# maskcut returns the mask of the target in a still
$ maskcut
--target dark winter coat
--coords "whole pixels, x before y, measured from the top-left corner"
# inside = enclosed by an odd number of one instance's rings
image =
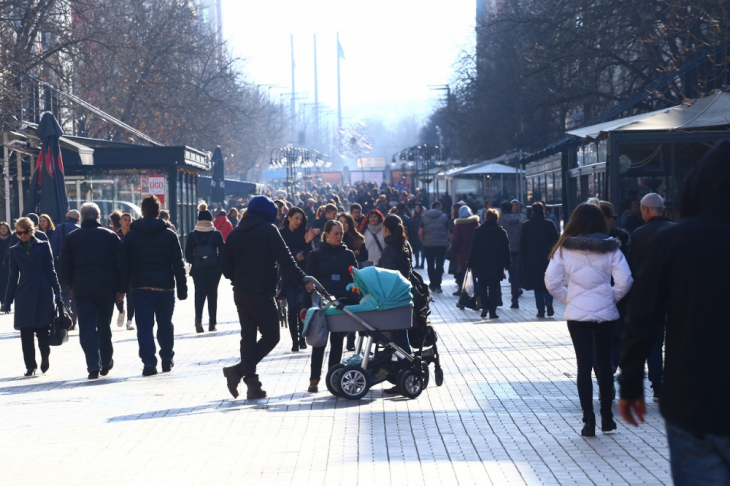
[[[34,235],[37,240],[42,241],[48,242],[49,241],[45,233],[36,228]],[[8,245],[9,249],[10,248],[20,243],[20,241],[16,233],[13,233],[10,237]],[[10,264],[9,261],[9,251],[5,257],[4,263],[5,267],[9,269]]]
[[[186,274],[182,251],[177,234],[161,219],[148,217],[144,217],[133,222],[124,240],[124,246],[131,271],[130,288],[149,288],[172,289],[177,288],[178,297],[182,299],[187,297],[187,289]]]
[[[364,242],[363,242],[359,250],[357,250],[356,257],[357,261],[360,263],[367,261],[369,257],[369,253],[366,246]],[[343,237],[343,243],[351,250],[355,253],[356,251],[354,245],[353,239],[349,235],[345,234]]]
[[[0,298],[4,299],[7,288],[9,269],[8,252],[10,247],[10,236],[4,240],[0,239]],[[6,266],[6,260],[8,263]]]
[[[377,266],[386,269],[399,271],[404,278],[409,279],[412,271],[412,250],[407,241],[404,248],[402,250],[394,245],[394,239],[391,234],[385,238],[386,245],[381,255],[379,262],[377,262]]]
[[[293,231],[286,227],[280,231],[282,238],[289,249],[296,262],[297,266],[304,272],[306,268],[306,259],[309,253],[313,251],[312,242],[307,243],[305,237],[307,230],[303,225]],[[293,280],[286,274],[282,274],[283,285],[281,290],[281,294],[285,294],[288,287],[292,285],[297,287],[301,287],[298,281]],[[305,259],[300,261],[296,260],[296,255],[301,252]]]
[[[682,219],[677,224],[665,224],[663,229],[657,232],[632,290],[622,352],[620,398],[635,399],[644,395],[644,364],[659,330],[666,324],[665,364],[660,409],[667,422],[695,434],[711,434],[730,437],[730,415],[727,410],[730,399],[730,362],[727,355],[730,345],[730,307],[726,304],[730,263],[730,220],[719,214],[703,214]]]
[[[549,256],[559,237],[554,223],[540,214],[534,214],[531,218],[522,225],[519,250],[522,270],[521,279],[521,287],[527,290],[546,290],[544,281],[545,273],[549,263]]]
[[[50,240],[51,247],[54,258],[58,258],[60,252],[63,247],[66,237],[72,232],[80,228],[80,226],[77,220],[69,218],[63,223],[57,226]]]
[[[297,264],[277,228],[257,212],[248,211],[237,227],[230,233],[224,249],[222,262],[223,274],[227,279],[231,280],[235,291],[257,294],[261,294],[273,297],[276,295],[278,278],[277,262],[281,271],[301,286],[305,286],[303,280],[305,275]]]
[[[503,213],[499,218],[498,223],[506,230],[509,239],[510,249],[512,253],[519,253],[520,249],[522,227],[524,223],[521,214],[516,214],[511,212],[509,213]]]
[[[327,291],[338,299],[343,299],[348,304],[353,304],[359,302],[359,295],[346,289],[347,285],[353,282],[349,267],[357,267],[357,262],[354,253],[343,244],[333,246],[326,242],[322,242],[319,247],[308,255],[306,266],[307,274],[317,279]]]
[[[14,326],[16,329],[49,326],[52,322],[55,310],[54,301],[54,296],[60,297],[60,288],[54,266],[50,245],[47,241],[36,240],[29,255],[22,250],[19,243],[9,248],[9,279],[4,304],[7,310],[15,302]]]
[[[508,237],[504,229],[493,221],[487,221],[474,231],[472,243],[466,267],[472,269],[474,277],[487,279],[491,281],[499,281],[503,279],[505,269],[509,269],[511,262],[511,257]]]
[[[187,234],[185,253],[185,260],[192,265],[190,273],[191,276],[208,275],[212,275],[219,278],[222,271],[221,266],[221,261],[225,246],[221,232],[217,230],[213,231],[199,231],[195,230]],[[202,268],[196,268],[195,263],[195,250],[200,245],[211,245],[216,250],[218,257],[218,264]]]
[[[653,238],[658,232],[667,227],[675,224],[668,218],[661,216],[651,217],[648,222],[635,230],[632,235],[631,240],[631,248],[628,260],[633,275],[636,277],[643,263],[654,250],[656,243]]]
[[[473,238],[474,232],[479,227],[479,217],[476,215],[465,218],[457,218],[454,222],[454,228],[451,243],[451,250],[456,254],[458,265],[461,270],[466,270],[467,266],[467,262]]]
[[[449,220],[448,216],[439,209],[430,209],[423,214],[420,226],[423,228],[423,238],[422,242],[424,247],[448,247],[450,243],[448,233],[448,226]]]
[[[419,215],[414,215],[411,219],[409,228],[408,229],[408,237],[410,244],[411,242],[412,249],[417,250],[421,248],[422,244],[419,238],[419,230],[421,226],[422,217]]]
[[[83,221],[80,228],[66,236],[58,261],[59,278],[64,285],[72,288],[75,299],[83,299],[107,301],[111,302],[116,299],[116,293],[126,293],[128,289],[129,275],[129,267],[123,245],[118,236],[110,230],[101,226],[98,221]]]

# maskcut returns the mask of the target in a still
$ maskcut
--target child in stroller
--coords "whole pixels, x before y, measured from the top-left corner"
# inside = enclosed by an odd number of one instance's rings
[[[361,270],[351,268],[355,284],[350,285],[362,294],[361,303],[351,306],[346,306],[335,300],[316,280],[310,279],[321,296],[322,307],[309,309],[304,329],[308,340],[317,334],[317,326],[325,326],[331,332],[342,332],[359,331],[355,354],[329,369],[325,380],[327,388],[333,395],[355,400],[365,397],[372,385],[386,381],[395,384],[402,395],[408,398],[417,398],[429,382],[429,364],[434,362],[436,382],[439,387],[443,381],[436,344],[436,334],[426,321],[422,325],[423,307],[416,308],[418,326],[410,336],[414,351],[411,355],[392,341],[388,331],[413,328],[414,318],[414,300],[411,294],[411,283],[397,272],[374,267],[368,267]],[[314,317],[319,312],[319,319]]]

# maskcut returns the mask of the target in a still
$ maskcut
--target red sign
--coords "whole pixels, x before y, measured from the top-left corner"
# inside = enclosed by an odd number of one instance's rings
[[[159,199],[161,204],[165,205],[166,180],[164,175],[150,175],[148,178],[148,193],[151,195],[155,195]]]

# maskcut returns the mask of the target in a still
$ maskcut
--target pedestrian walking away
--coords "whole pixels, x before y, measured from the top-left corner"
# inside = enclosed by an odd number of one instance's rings
[[[644,258],[632,292],[622,350],[619,409],[624,420],[632,426],[642,422],[646,411],[644,399],[644,363],[652,349],[656,334],[666,326],[666,358],[660,410],[666,422],[672,476],[675,485],[725,485],[730,484],[730,370],[727,353],[730,347],[730,309],[727,304],[727,281],[730,274],[730,225],[726,216],[726,206],[730,180],[730,140],[726,139],[714,148],[701,160],[685,182],[681,205],[681,218],[677,224],[666,224],[656,233]]]
[[[242,378],[247,386],[247,399],[255,399],[267,397],[257,374],[257,365],[279,342],[279,318],[275,300],[278,277],[277,266],[294,281],[311,293],[314,287],[311,283],[305,284],[305,275],[292,256],[278,229],[273,224],[277,215],[277,207],[267,196],[256,196],[250,200],[248,208],[238,227],[231,232],[225,246],[222,262],[223,275],[233,283],[234,299],[238,311],[241,328],[241,340],[240,347],[241,361],[237,364],[223,369],[229,391],[235,399],[238,395],[238,386]],[[257,335],[260,331],[261,337],[257,342]]]
[[[664,211],[664,199],[656,193],[648,193],[640,200],[641,217],[645,224],[635,229],[631,237],[631,247],[628,261],[633,274],[636,278],[641,273],[643,264],[654,250],[656,242],[656,235],[662,230],[675,224],[663,215]],[[647,358],[648,378],[651,383],[654,401],[659,401],[661,398],[664,369],[663,362],[663,349],[665,338],[665,331],[663,327],[657,330],[652,349]]]
[[[4,303],[5,313],[11,313],[11,305],[15,302],[14,328],[21,331],[21,341],[26,371],[25,376],[33,376],[38,366],[35,357],[34,335],[37,339],[41,357],[41,372],[45,373],[50,367],[49,357],[50,353],[50,325],[54,316],[54,297],[57,304],[61,301],[60,288],[54,265],[50,244],[46,241],[39,240],[34,236],[35,226],[31,218],[18,218],[16,225],[16,234],[19,242],[9,249],[9,277]]]
[[[522,226],[525,221],[524,216],[520,211],[521,207],[518,201],[514,200],[511,202],[507,201],[503,201],[500,205],[501,214],[498,221],[500,225],[504,228],[508,235],[511,255],[511,265],[509,275],[509,279],[511,290],[511,308],[515,309],[519,308],[519,298],[521,294],[521,259],[520,250]]]
[[[228,236],[234,227],[229,219],[227,214],[225,210],[222,209],[217,212],[214,222],[214,228],[220,232],[224,242],[226,241]]]
[[[51,247],[55,262],[58,261],[59,255],[65,241],[66,236],[80,227],[79,222],[80,218],[80,214],[78,210],[72,209],[66,215],[66,221],[58,225],[50,240]],[[68,330],[74,330],[77,323],[77,310],[71,289],[61,281],[61,295],[66,308],[70,310],[72,321],[72,327]]]
[[[545,217],[543,203],[537,202],[532,205],[532,217],[523,224],[520,239],[519,254],[521,259],[522,273],[520,280],[522,289],[534,291],[538,318],[544,318],[546,309],[548,318],[554,316],[553,298],[545,286],[545,272],[547,268],[550,254],[559,237],[555,225]]]
[[[442,211],[440,202],[434,202],[430,210],[426,211],[422,216],[419,232],[419,238],[423,245],[426,261],[427,271],[429,279],[429,288],[436,293],[442,293],[441,284],[444,270],[445,252],[450,243],[448,237],[448,216]]]
[[[346,305],[358,304],[359,295],[347,289],[348,284],[353,282],[350,272],[351,267],[357,268],[357,261],[354,253],[342,243],[343,231],[342,224],[338,221],[328,221],[324,228],[323,240],[317,249],[309,254],[307,258],[306,268],[307,274],[316,279],[328,292]],[[317,392],[320,379],[326,345],[312,348],[310,381],[308,391]],[[332,331],[329,335],[330,349],[328,369],[339,363],[342,359],[343,343],[346,333]]]
[[[175,303],[175,289],[180,300],[186,300],[188,292],[182,251],[177,234],[162,220],[158,218],[160,211],[160,203],[156,196],[152,195],[143,199],[141,204],[142,218],[133,222],[124,241],[125,252],[131,268],[130,290],[133,294],[140,357],[143,363],[143,377],[157,374],[157,357],[153,329],[156,321],[157,325],[157,341],[160,348],[159,355],[162,362],[162,372],[169,372],[174,365],[174,328],[172,320]]]
[[[121,327],[125,325],[125,318],[126,320],[126,330],[136,330],[133,322],[135,310],[132,292],[128,292],[124,295],[127,302],[126,311],[125,313],[124,301],[119,301],[115,303],[118,311],[117,326]],[[120,228],[116,233],[122,242],[123,243],[126,235],[130,230],[131,224],[134,220],[130,213],[123,213],[119,219]]]
[[[60,280],[74,292],[78,314],[79,338],[86,360],[88,379],[95,379],[107,375],[114,366],[111,325],[111,321],[115,302],[123,302],[129,279],[129,267],[121,240],[115,233],[100,224],[100,208],[94,203],[85,203],[80,207],[81,227],[66,236],[58,261]]]
[[[616,429],[612,411],[613,391],[613,379],[611,371],[611,347],[615,322],[620,316],[615,304],[627,294],[633,282],[628,264],[620,250],[618,241],[609,237],[607,224],[601,210],[593,204],[582,203],[574,211],[563,233],[552,251],[544,279],[547,291],[566,306],[564,314],[576,354],[578,395],[583,413],[584,425],[580,435],[594,437],[596,424],[593,406],[593,386],[591,377],[594,355],[598,366],[597,373],[600,395],[601,431],[606,432]],[[567,276],[568,288],[564,288],[563,281]]]
[[[208,209],[207,204],[203,202],[198,207],[199,211],[195,228],[187,236],[185,248],[185,260],[192,265],[190,272],[195,286],[195,328],[197,333],[204,333],[204,328],[202,322],[203,311],[206,299],[208,303],[208,314],[209,318],[208,327],[209,332],[217,331],[217,316],[218,288],[222,274],[221,263],[224,246],[224,242],[221,232],[214,227],[212,214]]]
[[[453,295],[457,296],[461,294],[461,290],[466,272],[467,268],[467,262],[473,238],[474,232],[479,227],[479,217],[472,214],[471,209],[467,206],[461,206],[459,209],[459,216],[454,222],[454,228],[451,243],[451,249],[456,256],[456,261],[458,265],[458,272],[456,276],[457,290]]]
[[[501,294],[499,290],[501,280],[505,278],[505,271],[510,271],[510,247],[506,231],[497,223],[499,216],[497,211],[493,209],[488,209],[485,214],[485,223],[475,229],[467,261],[467,267],[472,273],[476,280],[476,284],[480,293],[482,309],[481,317],[493,319],[499,318],[496,312]]]
[[[424,269],[425,257],[422,243],[418,235],[420,230],[422,219],[423,210],[421,205],[415,205],[411,218],[410,226],[408,229],[408,239],[413,251],[414,261],[414,269]]]

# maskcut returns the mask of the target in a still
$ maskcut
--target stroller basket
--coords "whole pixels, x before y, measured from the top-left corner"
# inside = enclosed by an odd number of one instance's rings
[[[372,327],[380,331],[398,330],[411,328],[412,322],[413,307],[409,305],[392,309],[381,311],[367,311],[357,313],[357,316]],[[326,315],[327,326],[330,332],[346,332],[367,331],[367,329],[359,323],[348,314],[338,314],[336,315]]]

